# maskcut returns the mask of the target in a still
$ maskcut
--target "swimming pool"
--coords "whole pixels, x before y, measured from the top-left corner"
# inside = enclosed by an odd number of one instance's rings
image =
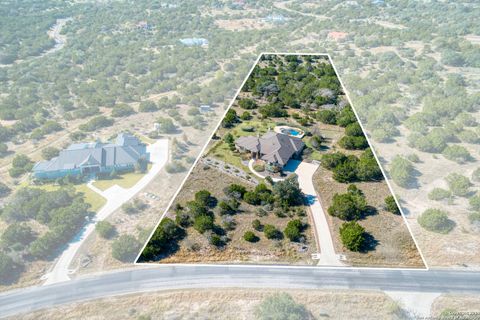
[[[299,131],[292,128],[282,128],[281,131],[281,133],[286,134],[293,136],[299,136],[303,133]]]

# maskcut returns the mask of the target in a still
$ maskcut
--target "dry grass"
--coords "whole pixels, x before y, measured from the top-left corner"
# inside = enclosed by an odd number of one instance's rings
[[[458,319],[480,319],[480,296],[469,295],[449,294],[444,294],[437,298],[434,302],[431,309],[431,317],[438,317],[445,311],[455,312]],[[466,313],[470,314],[469,318]],[[456,319],[453,316],[452,319]]]
[[[344,248],[339,237],[339,228],[343,221],[334,217],[328,216],[328,218],[336,251],[347,255],[347,263],[356,266],[368,266],[423,267],[422,260],[410,234],[402,217],[383,210],[384,200],[390,193],[389,189],[385,181],[379,182],[367,182],[357,183],[356,186],[364,192],[368,205],[372,206],[378,210],[376,214],[368,216],[359,222],[374,238],[378,243],[374,250],[366,253],[359,253],[351,252]],[[331,171],[320,167],[315,174],[314,179],[314,183],[319,194],[325,212],[332,203],[333,196],[337,193],[345,193],[349,184],[340,183],[333,180]]]
[[[36,312],[21,316],[24,320],[89,319],[138,319],[142,316],[158,319],[254,319],[256,306],[265,298],[280,291],[272,289],[196,289],[176,291],[157,292],[108,298],[90,302],[78,303]],[[376,292],[332,290],[302,290],[291,289],[280,292],[286,292],[292,296],[295,301],[304,305],[311,313],[315,319],[327,318],[332,319],[397,319],[394,313],[396,304],[384,294]]]

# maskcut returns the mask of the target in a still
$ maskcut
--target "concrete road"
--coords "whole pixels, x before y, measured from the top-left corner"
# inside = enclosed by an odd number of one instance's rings
[[[42,277],[47,280],[43,283],[46,285],[70,280],[69,275],[76,271],[69,268],[76,254],[84,242],[92,232],[94,232],[96,223],[105,219],[125,203],[131,199],[150,183],[168,161],[168,139],[162,139],[151,145],[147,146],[147,150],[150,154],[150,159],[152,166],[148,172],[131,188],[125,189],[117,185],[111,187],[104,191],[97,189],[91,183],[87,184],[89,188],[103,196],[107,201],[105,205],[100,209],[90,223],[86,225],[66,247],[57,260],[52,270]]]
[[[64,304],[125,294],[131,294],[151,291],[192,288],[227,288],[231,287],[242,288],[317,289],[356,289],[377,290],[393,292],[454,293],[480,294],[480,272],[474,272],[447,270],[428,271],[424,270],[409,270],[330,268],[275,266],[208,266],[204,265],[178,266],[146,266],[140,265],[135,268],[82,277],[71,281],[42,286],[14,290],[0,294],[0,316],[5,317]]]
[[[315,172],[319,166],[318,164],[308,163],[301,161],[294,172],[297,174],[300,188],[305,195],[312,215],[316,237],[319,243],[320,249],[319,261],[318,265],[329,266],[342,266],[339,256],[335,252],[333,241],[326,215],[320,203],[319,197],[313,185],[313,177]]]

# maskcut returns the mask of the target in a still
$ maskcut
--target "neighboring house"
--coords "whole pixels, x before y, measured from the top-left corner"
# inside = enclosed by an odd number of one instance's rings
[[[241,152],[250,152],[253,159],[260,159],[266,162],[266,168],[270,171],[279,171],[284,167],[291,158],[299,156],[305,145],[303,141],[299,138],[293,137],[285,134],[269,131],[261,137],[247,136],[238,138],[235,142],[237,149]]]
[[[136,137],[128,133],[120,133],[117,137],[114,143],[103,143],[99,141],[87,143],[78,143],[70,145],[67,149],[60,151],[59,156],[47,161],[42,161],[35,164],[32,171],[35,178],[42,179],[57,179],[68,175],[75,176],[83,175],[90,176],[95,176],[100,173],[108,174],[114,171],[120,172],[134,170],[136,164],[140,161],[149,162],[149,154],[146,150],[146,145]]]
[[[212,111],[212,109],[210,105],[201,105],[199,108],[200,113],[208,113]]]
[[[208,45],[208,40],[204,38],[184,38],[179,40],[183,45],[190,46],[201,46]]]

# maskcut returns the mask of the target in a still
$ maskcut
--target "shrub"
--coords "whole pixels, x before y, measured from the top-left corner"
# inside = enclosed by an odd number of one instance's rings
[[[214,220],[212,216],[206,215],[200,215],[196,217],[195,217],[193,226],[195,230],[199,231],[198,232],[203,234],[204,232],[208,230],[212,230],[214,226]]]
[[[374,181],[383,179],[383,174],[378,163],[373,154],[370,148],[367,148],[362,154],[359,159],[357,163],[356,174],[358,180],[363,181]]]
[[[275,226],[267,224],[267,225],[264,226],[263,230],[264,234],[267,239],[280,239],[282,238],[282,234]]]
[[[114,117],[125,117],[131,115],[135,113],[135,110],[130,106],[126,104],[118,104],[120,105],[116,105],[112,110],[111,115]]]
[[[95,225],[95,229],[98,234],[103,238],[107,239],[112,237],[115,233],[115,227],[110,223],[106,221],[100,221]]]
[[[264,228],[263,227],[260,221],[261,220],[256,219],[252,221],[252,226],[255,230],[260,231]]]
[[[232,215],[236,213],[237,213],[240,203],[234,198],[230,199],[220,201],[219,205],[219,214],[222,215]]]
[[[463,197],[468,195],[470,191],[470,187],[471,185],[470,180],[466,177],[457,173],[450,173],[445,179],[447,182],[449,188],[453,195],[457,196],[461,196]]]
[[[210,207],[214,206],[215,202],[215,198],[212,197],[210,192],[207,190],[201,190],[197,192],[196,192],[194,197],[196,202],[206,207]]]
[[[246,203],[253,205],[259,205],[261,202],[261,200],[259,196],[256,192],[250,191],[249,191],[245,193],[243,198]]]
[[[160,109],[158,107],[153,101],[147,100],[146,101],[142,101],[139,106],[139,112],[154,112]]]
[[[440,201],[451,197],[451,192],[448,190],[447,190],[440,188],[435,188],[428,194],[428,198],[431,200]]]
[[[390,212],[398,215],[400,214],[400,210],[397,205],[397,204],[393,195],[389,195],[391,196],[388,196],[384,199],[385,205],[386,210]]]
[[[246,231],[243,236],[244,240],[250,242],[255,242],[259,241],[259,239],[255,234],[254,232],[250,231]]]
[[[177,211],[176,213],[175,222],[179,225],[185,228],[190,226],[192,222],[191,219],[190,215],[188,213],[181,211]]]
[[[330,110],[321,110],[316,113],[316,118],[323,123],[328,124],[336,124],[337,120],[336,118],[337,116],[337,112]]]
[[[352,192],[348,192],[344,194],[334,194],[332,205],[328,209],[329,214],[338,218],[342,220],[356,220],[361,218],[363,213],[366,209],[366,202],[364,196]]]
[[[368,147],[368,143],[365,137],[363,136],[344,136],[339,140],[338,144],[343,148],[349,150],[360,150],[364,149]]]
[[[472,158],[468,150],[462,146],[454,145],[450,145],[452,146],[448,146],[444,149],[442,154],[448,159],[454,161],[458,163],[464,163],[468,161]]]
[[[390,170],[390,174],[394,182],[398,185],[405,188],[411,184],[414,179],[414,167],[409,161],[402,157],[397,155],[392,161]]]
[[[0,198],[6,197],[6,196],[10,194],[11,190],[7,185],[2,182],[0,182]]]
[[[301,221],[299,219],[295,219],[288,222],[286,227],[284,231],[284,235],[291,241],[298,241],[301,235],[302,229],[303,229],[303,225]]]
[[[469,200],[469,204],[472,210],[479,211],[480,211],[480,194],[476,194],[478,195],[472,196]]]
[[[257,105],[255,101],[251,99],[246,98],[244,99],[240,99],[238,103],[241,108],[249,110],[257,108]]]
[[[18,154],[13,158],[12,163],[12,168],[9,169],[9,172],[10,176],[15,178],[20,176],[30,171],[33,167],[33,163],[29,157],[25,155],[21,154]]]
[[[58,148],[52,147],[47,147],[43,149],[42,148],[41,155],[42,153],[42,158],[46,160],[50,160],[53,158],[58,156],[60,151]]]
[[[472,181],[476,182],[480,182],[480,168],[476,168],[472,174]]]
[[[337,115],[337,125],[344,127],[348,126],[349,124],[357,122],[356,116],[350,106],[345,106],[343,110]]]
[[[425,229],[434,232],[445,234],[450,232],[454,227],[454,222],[448,218],[448,213],[439,209],[427,209],[419,216],[417,220],[420,225]]]
[[[357,180],[357,166],[359,159],[354,156],[349,156],[346,161],[343,162],[336,166],[333,170],[333,177],[336,181],[344,183],[351,182]]]
[[[222,226],[227,230],[234,230],[236,226],[236,223],[234,218],[230,216],[226,216],[222,218]]]
[[[140,250],[141,244],[134,236],[130,235],[123,235],[113,242],[111,247],[112,249],[112,254],[113,258],[123,262],[132,262]]]
[[[224,193],[229,197],[230,197],[238,199],[244,198],[243,197],[246,192],[246,188],[244,186],[236,184],[232,184],[225,188]]]
[[[348,136],[350,136],[363,137],[364,135],[363,131],[359,123],[357,121],[346,126],[345,130],[345,134]]]
[[[27,245],[34,241],[36,237],[32,230],[29,226],[18,223],[13,223],[6,228],[1,235],[1,245],[4,247],[10,247],[19,246],[23,249]]]
[[[408,155],[407,154],[407,159],[413,163],[419,163],[420,161],[420,159],[417,154],[413,153],[412,153]]]
[[[253,167],[254,170],[258,172],[262,172],[265,171],[265,166],[262,164],[255,164]]]
[[[312,318],[310,314],[304,305],[295,302],[289,294],[285,293],[278,293],[264,299],[260,304],[256,307],[255,314],[258,320],[271,320],[275,319],[282,320],[291,320],[310,319]]]
[[[365,243],[365,229],[355,221],[349,222],[344,222],[340,228],[340,237],[343,245],[349,250],[357,252],[361,250]]]
[[[337,153],[324,154],[321,159],[321,165],[325,168],[331,170],[347,160],[347,156],[344,154],[340,152],[335,152]]]
[[[246,121],[251,119],[252,117],[252,115],[247,111],[245,111],[245,113],[244,111],[240,117],[242,120]],[[251,131],[254,131],[253,128],[254,130],[253,126]],[[247,131],[244,128],[241,130]]]

